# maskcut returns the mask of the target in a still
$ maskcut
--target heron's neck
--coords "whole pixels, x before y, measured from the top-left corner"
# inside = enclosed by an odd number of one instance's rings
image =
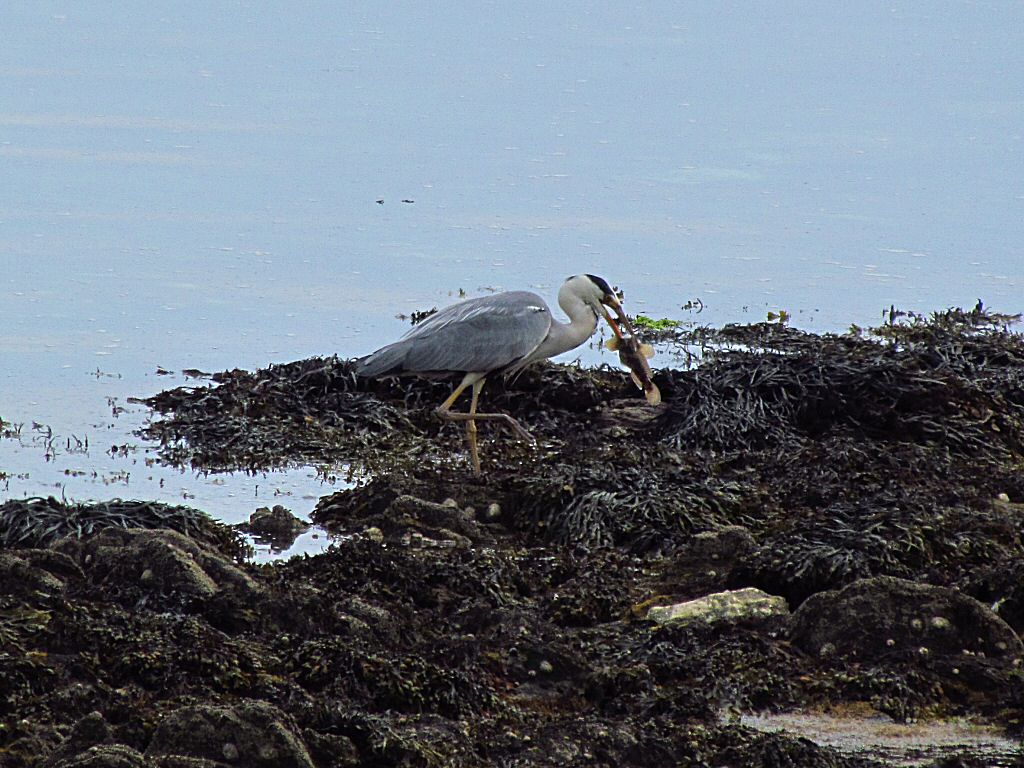
[[[569,319],[570,323],[562,323],[554,319],[545,346],[546,357],[554,356],[575,348],[592,336],[596,330],[598,319],[593,309],[575,294],[569,291],[563,290],[559,292],[558,303]]]

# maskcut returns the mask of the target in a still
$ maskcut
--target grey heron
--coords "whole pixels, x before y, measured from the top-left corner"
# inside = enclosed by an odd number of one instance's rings
[[[517,373],[531,363],[561,354],[580,345],[594,334],[600,316],[608,322],[617,338],[622,339],[621,331],[605,306],[613,308],[619,320],[631,331],[631,327],[614,292],[603,278],[583,273],[568,278],[558,291],[558,303],[570,320],[567,324],[555,319],[545,301],[534,292],[510,291],[460,302],[440,310],[415,326],[400,339],[355,362],[355,372],[364,378],[400,374],[435,376],[462,374],[462,379],[451,394],[437,409],[438,415],[445,420],[466,422],[466,434],[475,473],[480,474],[476,421],[495,421],[503,424],[524,440],[534,441],[529,432],[510,415],[502,413],[481,413],[477,411],[479,396],[487,376],[496,373]],[[470,408],[467,413],[451,411],[452,406],[467,387],[472,387]]]

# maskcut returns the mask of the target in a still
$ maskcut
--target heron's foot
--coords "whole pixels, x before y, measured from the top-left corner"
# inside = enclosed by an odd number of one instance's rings
[[[537,439],[515,419],[507,414],[501,414],[506,417],[503,421],[510,431],[520,439],[532,445],[536,444]]]
[[[437,412],[438,416],[449,421],[464,421],[468,422],[481,421],[489,421],[498,422],[508,427],[510,431],[520,439],[532,444],[536,442],[535,438],[515,419],[510,415],[502,413],[469,413],[455,412],[439,408]]]

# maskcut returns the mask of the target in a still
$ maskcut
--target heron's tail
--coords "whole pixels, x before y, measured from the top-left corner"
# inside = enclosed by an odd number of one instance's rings
[[[407,350],[402,342],[398,342],[386,346],[362,358],[357,359],[354,363],[354,371],[358,376],[369,377],[376,377],[394,373],[401,373],[404,369],[405,359]]]

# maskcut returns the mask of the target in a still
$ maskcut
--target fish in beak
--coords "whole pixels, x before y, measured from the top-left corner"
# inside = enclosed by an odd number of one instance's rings
[[[616,336],[605,345],[612,351],[618,351],[620,362],[630,369],[632,378],[637,387],[644,392],[645,398],[650,405],[658,405],[661,401],[661,393],[652,380],[653,375],[647,360],[653,356],[654,352],[652,345],[640,343],[636,336],[636,332],[617,298],[611,293],[603,298],[602,302],[615,310],[618,321],[628,330],[629,336],[624,336],[618,325],[608,312],[604,310],[605,317]]]

